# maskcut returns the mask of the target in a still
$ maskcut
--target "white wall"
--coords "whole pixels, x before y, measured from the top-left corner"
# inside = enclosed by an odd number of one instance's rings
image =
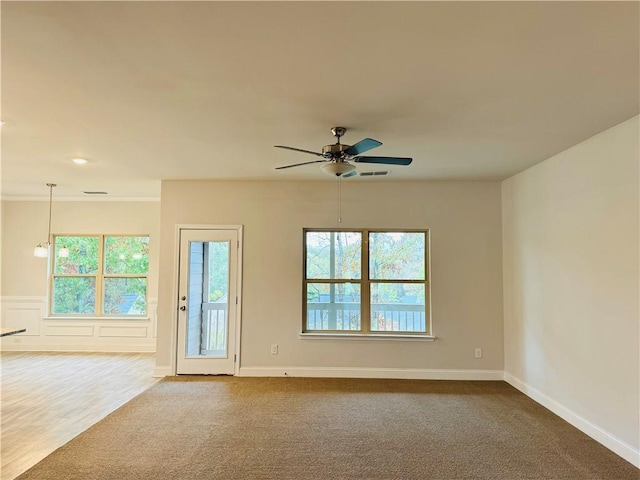
[[[149,318],[145,320],[45,320],[47,299],[47,259],[33,257],[33,246],[47,240],[49,201],[12,201],[6,200],[2,202],[2,304],[1,309],[3,326],[27,327],[26,333],[2,339],[2,350],[130,351],[154,351],[155,347],[158,276],[158,246],[160,211],[160,202],[63,201],[54,199],[52,219],[52,234],[150,234],[150,266],[148,290],[149,306]]]
[[[638,466],[640,397],[639,300],[639,123],[635,117],[502,182],[504,291],[505,369],[507,380]]]
[[[500,186],[499,182],[461,182],[455,183],[395,182],[390,178],[383,181],[344,180],[343,185],[343,226],[379,228],[431,228],[433,331],[436,341],[350,340],[341,339],[309,340],[300,338],[302,323],[302,228],[307,227],[337,227],[336,181],[304,182],[165,181],[162,185],[160,286],[157,363],[159,373],[170,373],[175,363],[173,356],[176,319],[172,304],[175,295],[175,224],[244,225],[244,283],[242,297],[241,375],[280,375],[284,373],[304,375],[411,376],[418,378],[502,378],[503,360]],[[484,348],[484,359],[474,359],[474,347]],[[270,355],[271,343],[279,344],[279,355]]]

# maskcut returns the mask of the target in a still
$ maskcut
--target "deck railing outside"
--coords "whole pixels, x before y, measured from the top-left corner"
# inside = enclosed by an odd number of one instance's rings
[[[374,332],[426,332],[426,323],[425,306],[418,304],[379,304],[371,304],[371,323],[370,330]],[[334,330],[347,331],[360,329],[360,303],[353,303],[307,302],[307,329],[313,331]]]
[[[374,332],[426,332],[426,322],[424,305],[408,304],[371,304],[372,320],[370,330]],[[307,329],[313,331],[334,330],[347,331],[360,329],[360,303],[314,303],[308,302]],[[203,350],[214,351],[226,350],[227,338],[227,303],[223,302],[203,303]]]
[[[202,307],[203,311],[203,327],[202,336],[203,350],[212,351],[226,351],[227,339],[227,302],[211,303],[203,303]]]

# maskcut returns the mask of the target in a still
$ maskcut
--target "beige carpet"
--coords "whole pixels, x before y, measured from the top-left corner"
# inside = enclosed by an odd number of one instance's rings
[[[478,382],[338,379],[204,377],[181,377],[163,380],[61,448],[18,478],[22,480],[41,479],[159,480],[170,479],[522,479],[640,479],[639,470],[531,400],[504,382]]]

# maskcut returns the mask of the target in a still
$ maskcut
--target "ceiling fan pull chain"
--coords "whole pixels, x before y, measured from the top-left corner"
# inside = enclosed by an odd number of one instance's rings
[[[338,224],[342,224],[341,207],[341,196],[342,198],[341,191],[341,176],[338,176]]]

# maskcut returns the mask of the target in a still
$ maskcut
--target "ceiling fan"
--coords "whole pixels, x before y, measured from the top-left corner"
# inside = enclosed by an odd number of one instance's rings
[[[344,127],[335,127],[330,130],[337,140],[337,143],[324,146],[321,153],[282,145],[275,145],[276,148],[281,148],[323,157],[319,160],[293,164],[275,168],[282,169],[317,163],[325,163],[321,168],[325,173],[345,178],[353,176],[357,174],[355,166],[349,162],[358,163],[366,163],[396,165],[410,165],[413,158],[399,157],[361,156],[361,154],[383,144],[378,141],[370,138],[366,138],[351,146],[340,143],[340,139],[348,130]]]

